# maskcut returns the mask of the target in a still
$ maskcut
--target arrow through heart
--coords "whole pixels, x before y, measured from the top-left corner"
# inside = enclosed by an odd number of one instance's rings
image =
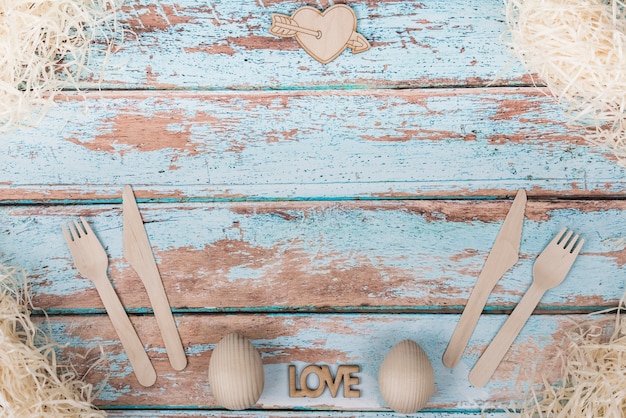
[[[291,16],[279,14],[272,14],[272,24],[269,30],[271,34],[281,37],[295,37],[297,41],[304,50],[315,59],[324,64],[328,63],[335,59],[347,48],[351,49],[353,54],[364,52],[370,49],[370,44],[362,35],[356,32],[357,20],[354,11],[346,5],[340,4],[331,7],[322,13],[316,9],[308,6],[304,6],[294,12]]]

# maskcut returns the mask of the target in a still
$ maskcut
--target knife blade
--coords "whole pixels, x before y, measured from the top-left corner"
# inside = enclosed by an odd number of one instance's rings
[[[125,185],[123,192],[123,238],[124,256],[139,276],[146,289],[167,352],[170,363],[175,370],[183,370],[187,364],[186,356],[171,310],[158,268],[155,260],[152,251],[141,215],[135,199],[134,193],[130,185]]]
[[[518,261],[521,236],[527,196],[524,189],[519,189],[480,274],[467,302],[466,306],[456,327],[443,357],[443,364],[449,368],[455,367],[459,362],[491,292],[500,278]]]

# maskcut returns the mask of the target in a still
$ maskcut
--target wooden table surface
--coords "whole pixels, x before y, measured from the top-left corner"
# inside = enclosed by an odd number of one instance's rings
[[[95,403],[114,416],[267,416],[380,417],[393,415],[380,396],[377,385],[378,368],[388,350],[402,339],[413,339],[424,348],[435,370],[436,391],[419,417],[448,418],[479,416],[484,408],[501,417],[511,402],[524,400],[527,387],[541,379],[534,371],[549,369],[565,329],[591,312],[616,306],[624,292],[626,272],[626,171],[610,153],[584,142],[585,127],[572,127],[545,89],[537,86],[501,41],[506,28],[501,0],[431,1],[388,0],[348,2],[358,17],[358,31],[373,44],[370,51],[355,55],[347,51],[326,66],[312,60],[292,38],[275,38],[268,33],[272,13],[290,14],[305,4],[294,1],[128,0],[119,19],[129,31],[121,48],[110,56],[103,82],[83,80],[84,92],[64,94],[36,128],[22,128],[0,136],[0,261],[25,268],[31,280],[34,304],[48,312],[54,339],[66,345],[61,355],[81,367],[89,362],[80,356],[101,346],[110,363],[88,375],[92,383],[107,382]],[[470,369],[531,282],[532,262],[556,232],[567,225],[587,238],[584,249],[563,285],[548,292],[486,388],[471,387],[467,377]],[[61,233],[61,226],[79,215],[87,218],[109,254],[109,275],[156,368],[158,380],[151,389],[139,386],[93,285],[77,272]],[[440,359],[518,188],[525,188],[529,195],[518,263],[498,282],[459,367],[449,371]],[[123,256],[121,195],[124,184],[132,184],[189,359],[187,369],[177,372],[170,367],[144,287]],[[246,412],[226,412],[216,403],[208,382],[208,363],[215,344],[230,331],[245,334],[262,354],[266,380],[259,403]],[[288,366],[359,364],[361,398],[289,398]],[[320,0],[310,5],[324,10],[333,3]]]

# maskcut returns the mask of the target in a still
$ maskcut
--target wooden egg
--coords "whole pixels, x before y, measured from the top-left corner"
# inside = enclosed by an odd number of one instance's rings
[[[404,340],[393,347],[386,356],[381,365],[378,376],[379,388],[381,394],[388,406],[398,413],[411,414],[423,408],[426,404],[434,391],[434,373],[432,365],[425,352],[416,342],[409,340]]]
[[[209,383],[216,401],[225,408],[232,410],[240,410],[248,408],[256,403],[262,394],[264,383],[264,371],[261,357],[259,353],[247,338],[235,333],[231,333],[222,338],[215,348],[211,356],[209,367]]]

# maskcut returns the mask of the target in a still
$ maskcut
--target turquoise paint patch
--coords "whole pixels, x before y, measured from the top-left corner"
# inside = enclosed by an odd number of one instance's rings
[[[230,268],[226,274],[226,278],[230,281],[243,280],[250,280],[259,279],[263,277],[265,273],[264,271],[243,266],[237,266]]]

